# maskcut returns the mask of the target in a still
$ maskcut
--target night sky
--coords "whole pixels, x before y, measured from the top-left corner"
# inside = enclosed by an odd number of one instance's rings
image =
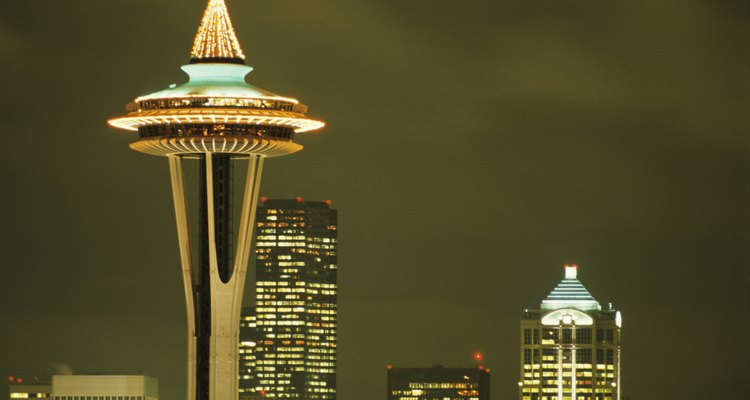
[[[517,397],[519,322],[524,308],[536,307],[563,276],[562,263],[578,263],[580,280],[603,305],[610,302],[623,311],[623,395],[632,399],[743,399],[750,376],[750,265],[750,150],[748,112],[750,14],[747,2],[666,0],[598,1],[503,1],[381,0],[227,1],[251,73],[249,83],[307,103],[311,116],[329,123],[323,132],[300,137],[304,152],[267,162],[261,191],[265,196],[332,200],[339,213],[339,400],[381,400],[385,397],[386,366],[470,366],[472,352],[481,350],[492,373],[493,400],[512,400]],[[205,2],[177,0],[84,1],[4,0],[0,14],[0,110],[2,117],[1,175],[0,373],[143,373],[159,378],[162,400],[185,399],[185,308],[166,159],[133,152],[127,146],[136,136],[109,128],[104,121],[123,114],[127,101],[187,79],[178,67],[186,62]]]

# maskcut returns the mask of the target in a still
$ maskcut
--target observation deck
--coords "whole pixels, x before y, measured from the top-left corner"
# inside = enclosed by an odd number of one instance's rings
[[[172,85],[167,89],[137,98],[126,106],[127,115],[107,121],[114,127],[139,133],[139,140],[129,146],[136,151],[159,156],[211,153],[224,153],[238,155],[256,154],[268,157],[280,156],[300,151],[303,146],[294,142],[295,134],[321,129],[325,123],[305,117],[308,108],[295,99],[281,96],[245,83],[245,76],[252,71],[252,67],[231,63],[213,63],[194,63],[181,67],[189,76],[189,81],[181,85]]]

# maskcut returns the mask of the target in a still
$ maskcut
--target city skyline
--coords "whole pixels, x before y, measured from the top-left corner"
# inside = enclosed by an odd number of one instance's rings
[[[267,164],[260,193],[272,198],[330,199],[346,218],[341,225],[339,312],[339,397],[382,400],[387,365],[467,365],[466,354],[481,350],[492,373],[492,397],[506,400],[517,397],[519,309],[530,308],[557,283],[561,264],[578,263],[585,272],[585,283],[595,298],[615,302],[624,315],[623,397],[736,398],[746,378],[744,364],[750,331],[741,316],[748,312],[747,161],[747,2],[562,2],[345,2],[340,0],[256,2],[228,0],[235,27],[257,85],[299,97],[329,124],[323,133],[302,139],[306,151]],[[132,139],[107,127],[102,121],[121,114],[125,102],[185,79],[176,66],[185,62],[205,4],[201,1],[66,2],[46,3],[10,0],[0,18],[0,54],[6,136],[29,138],[27,150],[4,146],[3,248],[0,302],[6,313],[0,332],[0,366],[8,375],[41,369],[144,374],[159,377],[161,398],[184,398],[184,305],[167,172],[162,159],[142,156],[126,148]],[[732,346],[717,346],[706,326],[723,325],[722,334]]]

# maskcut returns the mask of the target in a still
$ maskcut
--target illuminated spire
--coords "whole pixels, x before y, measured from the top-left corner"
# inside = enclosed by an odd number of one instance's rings
[[[241,49],[233,28],[224,0],[209,0],[194,42],[191,54],[191,63],[201,63],[220,62],[244,64],[244,55]]]

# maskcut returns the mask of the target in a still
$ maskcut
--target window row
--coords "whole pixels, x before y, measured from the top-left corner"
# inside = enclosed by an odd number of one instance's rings
[[[593,344],[593,330],[590,328],[545,328],[540,331],[537,329],[523,329],[523,343],[526,345],[550,344]],[[614,329],[605,329],[601,328],[596,330],[596,339],[597,343],[602,343],[615,344],[615,333]]]
[[[143,396],[55,396],[53,400],[143,400]]]
[[[189,98],[180,98],[152,99],[131,103],[126,106],[126,112],[136,112],[146,110],[151,110],[189,108],[248,108],[285,111],[295,112],[305,114],[307,111],[307,107],[301,104],[296,104],[289,102],[259,99],[245,98],[209,97],[193,97]]]
[[[573,363],[575,357],[575,364],[614,364],[614,359],[615,355],[613,349],[596,349],[596,360],[593,359],[593,350],[588,348],[572,350],[573,349],[564,349],[561,351],[563,363]],[[523,349],[523,360],[524,364],[558,363],[559,349],[547,348],[542,349],[542,358],[540,363],[540,357],[539,349],[529,349]]]
[[[166,124],[164,125],[155,125],[143,126],[138,128],[140,138],[163,137],[184,137],[207,136],[243,136],[266,137],[291,140],[294,136],[294,129],[289,127],[242,124]]]

